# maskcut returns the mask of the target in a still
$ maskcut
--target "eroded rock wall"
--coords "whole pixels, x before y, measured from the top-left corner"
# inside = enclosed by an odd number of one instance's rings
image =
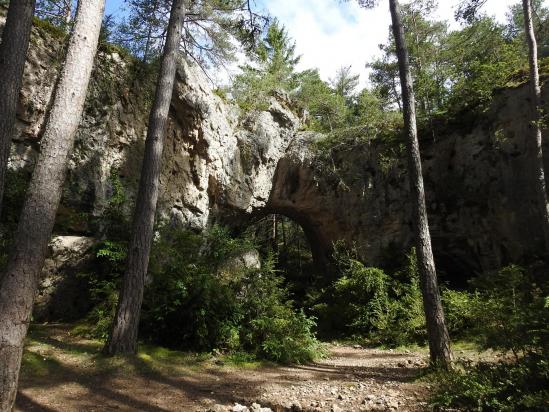
[[[442,132],[420,134],[427,202],[434,252],[438,266],[448,279],[465,279],[478,272],[495,269],[511,262],[525,263],[543,254],[543,242],[533,181],[532,141],[527,116],[529,101],[527,86],[498,91],[488,112],[447,125]],[[412,246],[411,215],[405,156],[394,156],[386,143],[375,141],[340,148],[331,152],[329,161],[312,151],[310,136],[302,135],[290,147],[285,157],[280,160],[268,206],[303,220],[310,231],[317,233],[319,253],[329,255],[331,242],[341,239],[356,247],[363,259],[373,265],[392,265],[390,261]],[[544,96],[547,101],[548,91],[545,87]]]
[[[273,99],[268,110],[243,116],[235,107],[227,104],[214,93],[205,75],[196,66],[181,60],[177,73],[164,151],[158,215],[160,219],[196,228],[203,228],[216,219],[216,215],[250,213],[263,207],[269,196],[275,168],[299,125],[299,119],[292,113],[284,99]],[[93,233],[95,229],[87,224],[101,215],[115,192],[113,175],[121,181],[126,199],[126,213],[130,215],[138,183],[147,124],[151,92],[155,80],[145,83],[130,60],[115,52],[99,51],[84,114],[81,121],[69,167],[69,172],[59,218],[72,217],[57,228],[71,232]],[[32,170],[40,145],[40,138],[62,53],[62,45],[43,29],[33,29],[33,41],[26,68],[17,128],[9,166],[13,171]],[[72,222],[79,213],[83,222]]]
[[[193,65],[182,61],[178,70],[164,152],[158,217],[162,220],[201,229],[214,222],[242,226],[252,216],[269,213],[282,213],[301,223],[310,241],[314,257],[319,263],[328,262],[333,242],[341,239],[355,246],[364,260],[373,265],[386,263],[412,245],[407,174],[402,156],[391,156],[387,145],[379,141],[366,142],[332,152],[329,162],[315,150],[314,142],[322,136],[302,130],[300,119],[292,112],[290,102],[283,95],[272,99],[269,110],[244,115],[213,92],[205,75]],[[470,126],[448,126],[442,134],[420,136],[433,244],[439,268],[451,276],[466,276],[510,262],[522,262],[542,252],[542,237],[530,175],[532,163],[528,154],[527,90],[525,86],[498,92],[489,112],[477,117]],[[99,51],[85,112],[80,125],[58,220],[57,234],[101,236],[100,217],[115,192],[114,174],[121,181],[126,196],[125,213],[130,216],[139,178],[152,86],[128,59],[115,52]],[[42,29],[33,29],[33,45],[29,53],[10,164],[11,170],[31,170],[40,146],[40,138],[62,53],[62,43]]]

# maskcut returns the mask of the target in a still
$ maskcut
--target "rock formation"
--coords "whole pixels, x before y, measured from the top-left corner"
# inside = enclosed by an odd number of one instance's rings
[[[273,97],[268,111],[244,114],[213,92],[205,75],[194,65],[182,61],[178,71],[164,154],[158,218],[163,221],[199,229],[216,222],[244,227],[251,217],[271,213],[284,214],[302,225],[309,239],[315,260],[320,264],[329,261],[333,241],[342,240],[355,245],[363,259],[372,265],[381,264],[411,246],[408,194],[405,165],[394,143],[363,141],[319,155],[314,142],[323,136],[304,130],[301,119],[292,111],[291,101],[283,96]],[[434,250],[439,268],[448,275],[460,278],[510,262],[522,262],[542,252],[542,233],[538,226],[534,190],[530,182],[526,111],[528,96],[526,86],[497,91],[490,111],[471,121],[464,118],[434,135],[420,136]],[[113,175],[122,183],[126,199],[125,212],[130,214],[137,185],[146,127],[148,97],[151,89],[136,65],[116,51],[101,50],[98,55],[91,90],[79,130],[57,227],[57,235],[101,236],[100,218],[116,190]],[[13,173],[31,169],[40,145],[40,137],[62,50],[61,42],[43,28],[35,28],[26,70],[10,167]]]

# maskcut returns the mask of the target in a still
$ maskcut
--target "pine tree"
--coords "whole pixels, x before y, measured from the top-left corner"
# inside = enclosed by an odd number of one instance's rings
[[[132,234],[129,247],[127,268],[124,277],[119,301],[110,335],[104,350],[107,354],[136,353],[137,349],[137,336],[145,283],[145,276],[147,272],[153,235],[153,228],[158,197],[161,166],[161,161],[169,111],[176,71],[177,59],[185,14],[185,0],[173,0],[167,32],[166,42],[164,47],[154,102],[150,114],[140,181],[133,223]]]
[[[417,134],[415,100],[408,53],[406,46],[404,29],[398,0],[389,0],[393,31],[399,68],[407,151],[409,181],[412,204],[412,218],[424,308],[426,319],[431,363],[449,368],[452,358],[449,337],[445,321],[437,278],[431,243],[425,200],[425,195],[422,172],[421,159]],[[377,3],[373,0],[358,0],[362,5],[368,7],[372,7]]]
[[[32,18],[35,7],[35,0],[21,0],[10,2],[5,25],[2,34],[2,41],[0,45],[0,89],[0,210],[3,200],[5,180],[11,143],[16,119],[16,112],[23,76],[24,67],[32,28]]]
[[[5,273],[0,282],[0,412],[10,411],[15,399],[24,341],[28,328],[32,311],[33,303],[60,199],[70,153],[83,110],[86,94],[96,52],[104,7],[104,0],[79,0],[75,25],[68,45],[66,57],[56,89],[53,102],[41,141],[41,149],[28,190]]]

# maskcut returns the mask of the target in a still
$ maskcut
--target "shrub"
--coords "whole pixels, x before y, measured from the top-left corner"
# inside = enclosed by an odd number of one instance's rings
[[[117,307],[118,299],[119,284],[123,274],[127,253],[127,242],[107,241],[98,244],[95,251],[96,261],[96,270],[92,273],[84,273],[77,275],[87,280],[93,307],[86,317],[85,322],[79,325],[75,328],[74,332],[88,337],[93,337],[101,339],[106,339],[109,333],[111,324]]]
[[[436,390],[431,400],[432,405],[436,407],[452,407],[466,410],[487,411],[547,411],[549,407],[549,358],[536,354],[530,354],[513,363],[500,362],[495,364],[483,362],[473,366],[465,364],[457,365],[453,370],[444,372],[439,371],[430,378],[437,383]]]
[[[260,270],[247,271],[239,288],[239,299],[242,310],[242,317],[240,338],[243,348],[265,358],[281,362],[307,362],[322,354],[322,349],[313,332],[316,325],[314,319],[308,317],[301,311],[296,311],[288,297],[288,290],[282,286],[283,280],[274,270],[274,261],[268,258]]]
[[[341,274],[340,278],[333,284],[333,309],[330,314],[337,311],[347,329],[346,334],[360,335],[372,343],[393,346],[421,342],[425,337],[425,323],[414,250],[407,256],[408,262],[404,269],[390,276],[380,269],[366,266],[356,258],[356,254],[351,251],[347,251],[336,245],[334,256]]]
[[[516,355],[542,351],[549,352],[549,308],[546,304],[546,300],[549,295],[549,288],[546,280],[539,278],[519,266],[511,265],[497,272],[480,276],[472,281],[472,285],[477,288],[479,298],[473,308],[477,334],[484,347],[507,351],[511,351]]]
[[[259,357],[281,362],[306,362],[321,354],[321,348],[313,333],[315,321],[294,309],[282,279],[274,270],[272,259],[267,259],[259,270],[235,265],[226,266],[226,262],[251,249],[254,245],[244,239],[232,238],[225,229],[214,227],[202,235],[191,231],[164,228],[160,231],[153,245],[141,318],[140,333],[146,340],[172,347],[204,351],[217,349],[233,353],[245,351]],[[127,243],[122,241],[104,241],[96,248],[97,269],[94,273],[81,275],[88,279],[95,305],[87,318],[87,326],[80,326],[76,332],[101,338],[107,337],[117,303],[119,283],[125,266]]]
[[[441,295],[447,328],[450,335],[453,339],[460,338],[468,338],[473,334],[473,330],[477,321],[477,312],[476,308],[481,305],[478,293],[472,293],[465,291],[454,290],[447,288],[443,288]]]
[[[472,285],[476,287],[477,291],[469,306],[459,299],[452,299],[464,312],[460,322],[473,320],[475,333],[484,347],[498,350],[511,351],[514,355],[514,360],[508,360],[497,363],[461,364],[452,371],[435,374],[433,378],[437,385],[432,401],[434,406],[463,408],[468,410],[489,411],[544,411],[549,409],[549,313],[547,281],[540,277],[536,277],[525,269],[512,265],[497,272],[484,275],[473,280]]]

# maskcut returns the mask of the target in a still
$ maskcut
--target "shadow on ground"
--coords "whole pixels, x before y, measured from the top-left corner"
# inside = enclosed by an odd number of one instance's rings
[[[236,402],[253,402],[264,397],[266,388],[275,385],[285,388],[305,380],[309,382],[319,381],[374,380],[382,385],[388,382],[410,382],[418,375],[418,370],[387,366],[381,367],[353,362],[360,358],[356,351],[337,353],[338,359],[343,359],[343,365],[323,362],[296,366],[267,366],[241,367],[217,365],[210,357],[203,357],[172,351],[149,348],[135,356],[108,358],[100,353],[101,343],[71,336],[67,325],[49,325],[32,328],[25,352],[16,407],[16,411],[38,411],[55,412],[78,411],[142,411],[153,412],[201,410],[212,404],[232,404]],[[364,353],[364,358],[377,356]]]

